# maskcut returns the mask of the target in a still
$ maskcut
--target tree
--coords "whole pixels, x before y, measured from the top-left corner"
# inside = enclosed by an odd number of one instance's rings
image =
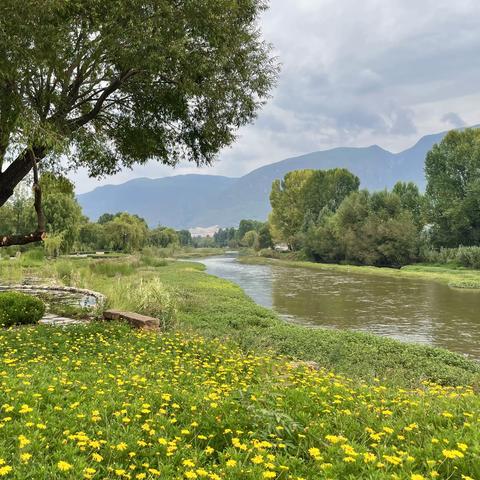
[[[307,182],[313,174],[314,170],[298,170],[287,173],[282,180],[274,180],[270,196],[270,201],[272,208],[270,219],[273,229],[280,237],[275,240],[285,241],[291,250],[294,248],[295,240],[296,235],[300,232],[304,220],[305,210],[305,203],[304,190]]]
[[[460,245],[480,245],[480,129],[467,129],[463,131],[451,131],[444,138],[440,144],[435,145],[426,157],[425,171],[427,180],[426,196],[427,206],[427,220],[433,224],[432,233],[432,241],[436,246],[453,247]]]
[[[59,168],[61,154],[68,157],[70,167],[85,167],[95,178],[153,159],[172,166],[184,158],[199,165],[210,164],[220,149],[231,144],[239,127],[252,121],[276,80],[277,63],[270,55],[270,47],[262,41],[256,21],[267,6],[265,0],[211,0],[180,2],[165,0],[114,0],[107,2],[92,0],[46,0],[42,2],[35,0],[3,0],[0,4],[0,208],[12,196],[15,188],[30,171],[34,171],[35,203],[39,218],[36,232],[24,237],[2,236],[0,245],[38,241],[44,237],[37,164]]]
[[[251,230],[247,232],[246,232],[241,241],[241,245],[249,248],[253,248],[258,251],[258,234],[255,230]]]
[[[56,237],[61,238],[61,244],[59,248],[64,252],[69,252],[78,238],[81,222],[82,224],[82,210],[75,197],[73,184],[64,177],[48,173],[43,175],[40,181],[41,188],[44,193],[43,202],[43,208],[45,219],[45,226],[46,232]],[[33,210],[31,213],[32,223],[35,216]]]
[[[314,221],[317,220],[322,210],[326,209],[332,212],[336,211],[344,199],[351,193],[358,190],[360,183],[360,179],[346,169],[340,168],[326,170],[314,170],[304,187],[305,212],[309,214]]]
[[[192,241],[192,236],[189,230],[179,230],[181,231],[177,231],[177,234],[179,242],[181,246],[191,246],[193,242]]]
[[[239,241],[242,241],[246,233],[250,231],[254,231],[258,232],[261,227],[263,226],[263,222],[247,219],[242,219],[239,224],[236,234]],[[229,240],[228,238],[226,239]],[[228,237],[228,233],[227,236]]]
[[[423,222],[424,199],[419,190],[418,186],[412,182],[397,182],[394,186],[391,192],[399,196],[401,202],[402,208],[411,212],[415,222],[420,228],[423,227],[424,221]]]
[[[274,181],[270,198],[272,207],[271,221],[274,232],[278,232],[281,240],[286,242],[292,250],[301,248],[304,241],[304,234],[318,222],[321,216],[329,212],[335,212],[341,203],[350,193],[358,190],[360,182],[357,177],[345,169],[333,169],[329,170],[300,170],[287,173],[282,181]]]
[[[104,213],[98,218],[97,223],[101,225],[105,224],[111,221],[115,218],[115,215],[110,213]]]
[[[164,248],[169,246],[173,244],[179,244],[179,238],[177,233],[174,229],[161,226],[157,228],[152,230],[148,234],[148,243],[153,246]]]
[[[104,225],[104,233],[105,245],[108,249],[115,250],[121,250],[127,252],[138,250],[143,247],[147,239],[148,228],[144,220],[135,215],[131,215],[127,213],[120,213],[111,221]]]
[[[418,256],[419,238],[419,230],[415,223],[411,212],[403,208],[400,197],[393,193],[385,191],[372,193],[366,191],[354,192],[341,203],[330,225],[333,230],[339,250],[336,255],[349,262],[380,266],[401,266],[412,262]]]
[[[269,224],[265,223],[260,229],[258,233],[258,248],[260,249],[264,249],[273,248],[273,243],[272,236],[270,230]]]

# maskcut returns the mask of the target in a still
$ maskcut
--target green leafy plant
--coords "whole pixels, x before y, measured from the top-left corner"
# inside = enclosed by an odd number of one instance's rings
[[[0,294],[0,325],[9,326],[19,324],[30,324],[38,322],[41,319],[45,312],[45,305],[40,299],[18,292],[5,292]]]

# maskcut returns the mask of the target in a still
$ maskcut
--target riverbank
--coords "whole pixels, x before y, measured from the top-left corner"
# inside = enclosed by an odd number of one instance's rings
[[[480,385],[480,365],[461,356],[444,350],[419,345],[407,344],[384,338],[357,332],[320,329],[312,329],[287,324],[272,311],[257,305],[235,284],[206,274],[203,265],[198,263],[167,261],[154,263],[150,257],[133,256],[113,260],[78,259],[72,260],[43,261],[22,270],[15,269],[15,279],[33,274],[69,285],[93,289],[106,295],[108,307],[129,310],[137,310],[143,308],[138,299],[152,281],[159,281],[175,303],[177,314],[177,330],[183,333],[199,334],[210,339],[232,340],[241,347],[244,352],[269,352],[273,355],[284,355],[298,360],[315,361],[320,367],[361,380],[370,382],[378,380],[384,383],[409,386],[416,385],[425,380],[452,385]],[[0,272],[4,279],[12,265],[8,264]]]
[[[399,269],[368,266],[361,266],[317,263],[309,261],[275,258],[268,258],[250,255],[239,256],[239,261],[246,264],[274,265],[278,265],[295,268],[306,268],[318,270],[326,270],[350,273],[415,279],[439,282],[446,284],[453,288],[480,289],[480,270],[474,270],[458,267],[459,268],[421,264],[406,266]]]

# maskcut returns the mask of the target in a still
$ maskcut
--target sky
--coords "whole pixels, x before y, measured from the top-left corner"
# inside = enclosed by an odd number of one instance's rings
[[[260,24],[265,40],[273,45],[273,51],[282,66],[277,87],[254,123],[241,129],[234,145],[220,152],[214,166],[198,168],[183,162],[175,168],[163,166],[154,162],[99,180],[89,179],[83,170],[72,174],[79,194],[101,185],[122,183],[137,177],[155,178],[190,173],[241,176],[263,165],[310,152],[342,146],[367,146],[376,144],[395,153],[413,145],[421,136],[467,125],[480,124],[480,63],[477,58],[480,47],[480,1],[474,0],[271,0],[269,10],[262,16]]]

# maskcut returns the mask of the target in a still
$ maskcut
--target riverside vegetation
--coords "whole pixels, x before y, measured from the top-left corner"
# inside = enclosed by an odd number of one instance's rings
[[[62,259],[47,261],[25,255],[21,263],[0,262],[2,278],[20,279],[27,274],[99,290],[109,297],[109,306],[140,310],[163,318],[168,331],[161,335],[132,330],[121,323],[96,323],[59,330],[44,326],[0,330],[2,391],[5,395],[0,422],[0,475],[11,478],[225,479],[318,479],[392,478],[418,480],[430,478],[477,479],[480,474],[479,454],[480,366],[456,354],[357,333],[306,329],[285,324],[270,311],[256,305],[235,285],[204,273],[201,264],[159,259],[150,254],[108,259]],[[162,292],[153,304],[143,302],[143,292],[157,292]],[[316,372],[298,359],[316,360],[321,368]]]

